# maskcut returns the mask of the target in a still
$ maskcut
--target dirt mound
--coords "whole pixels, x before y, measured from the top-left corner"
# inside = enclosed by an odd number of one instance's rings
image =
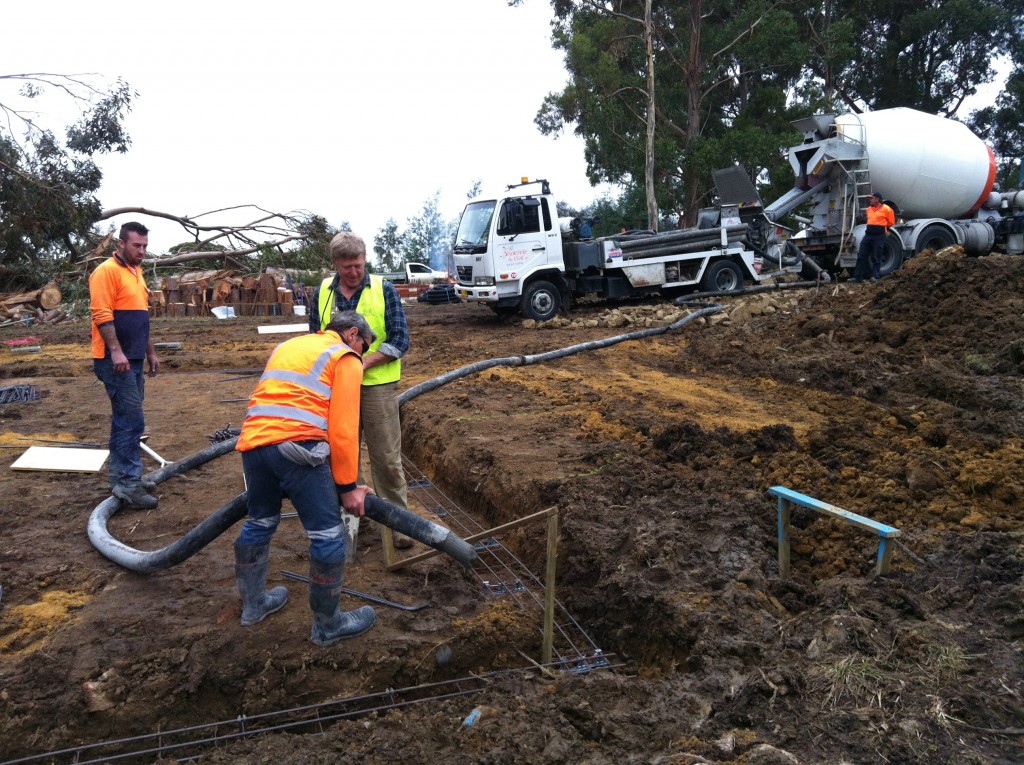
[[[431,604],[418,612],[378,607],[379,625],[364,637],[324,650],[311,645],[305,592],[279,572],[305,572],[307,544],[299,526],[283,522],[272,551],[272,578],[293,588],[289,605],[257,626],[240,628],[228,532],[186,562],[153,575],[134,575],[98,555],[84,533],[89,514],[107,495],[104,476],[3,471],[0,486],[5,502],[0,548],[0,759],[224,720],[208,762],[421,762],[1010,763],[1023,758],[1024,539],[1020,509],[1024,492],[1024,260],[1000,256],[972,260],[946,252],[918,257],[877,285],[827,284],[813,290],[725,298],[721,313],[670,332],[534,365],[487,369],[414,398],[403,407],[404,451],[439,491],[486,529],[555,506],[559,512],[558,600],[612,666],[572,672],[540,669],[540,614],[496,593],[494,573],[468,572],[443,557],[388,572],[377,533],[364,529],[345,585],[399,602]],[[183,341],[147,389],[148,442],[160,455],[179,459],[206,446],[210,432],[240,422],[258,370],[281,336],[255,334],[256,320],[158,319],[156,341]],[[479,305],[409,305],[413,344],[404,366],[403,388],[482,359],[534,354],[672,321],[683,311],[661,303],[584,306],[543,325],[495,316]],[[3,384],[32,383],[49,395],[0,408],[0,444],[20,446],[29,438],[103,443],[108,425],[107,403],[90,376],[84,327],[61,325],[40,332],[42,353],[0,361]],[[160,485],[160,511],[118,513],[110,530],[133,548],[156,549],[177,538],[242,489],[238,456],[230,455]],[[902,530],[889,576],[873,577],[878,539],[865,531],[801,509],[793,513],[791,576],[778,577],[775,501],[766,491],[783,485]],[[315,707],[323,721],[251,738],[232,737],[238,719]],[[527,570],[543,574],[547,548],[543,524],[529,524],[500,538]],[[326,704],[372,699],[372,706],[335,712]],[[416,510],[431,515],[442,508],[425,501]]]

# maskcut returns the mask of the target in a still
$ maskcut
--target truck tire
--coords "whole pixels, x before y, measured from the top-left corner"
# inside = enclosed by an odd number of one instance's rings
[[[539,321],[547,321],[553,318],[558,312],[561,302],[561,296],[554,284],[544,280],[537,280],[528,285],[522,297],[520,308],[521,313],[527,318]]]
[[[948,229],[940,224],[932,224],[925,227],[918,236],[915,242],[914,251],[915,255],[919,254],[925,250],[929,249],[936,251],[957,243],[954,234]]]
[[[891,233],[886,238],[882,255],[882,260],[879,268],[881,277],[887,276],[897,270],[902,266],[904,259],[904,255],[902,239],[896,234]]]
[[[718,260],[709,265],[701,281],[701,290],[707,292],[732,292],[739,291],[743,286],[743,274],[739,266],[730,260]]]

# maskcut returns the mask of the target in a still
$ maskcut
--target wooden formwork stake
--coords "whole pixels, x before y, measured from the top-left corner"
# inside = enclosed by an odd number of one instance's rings
[[[552,659],[556,571],[558,519],[558,513],[557,509],[548,517],[547,530],[546,574],[545,579],[544,622],[543,630],[542,664],[546,665],[551,663]]]

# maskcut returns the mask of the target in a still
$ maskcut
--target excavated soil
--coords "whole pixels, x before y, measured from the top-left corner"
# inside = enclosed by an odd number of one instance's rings
[[[378,535],[364,529],[345,585],[403,603],[429,602],[418,612],[378,606],[378,625],[365,636],[324,649],[311,645],[304,587],[280,574],[307,571],[307,544],[297,521],[283,521],[272,551],[271,583],[289,585],[292,598],[282,611],[251,627],[241,628],[231,549],[237,526],[177,566],[143,576],[101,557],[85,534],[90,513],[108,496],[105,474],[9,470],[25,446],[43,441],[105,442],[110,410],[88,362],[88,324],[0,330],[0,340],[39,337],[40,353],[0,352],[0,385],[34,384],[43,398],[0,406],[0,556],[0,760],[464,678],[476,683],[468,695],[446,695],[303,728],[220,742],[200,759],[215,763],[1012,763],[1024,761],[1024,534],[1024,259],[997,256],[973,260],[945,251],[924,254],[878,285],[836,285],[723,299],[724,312],[660,334],[538,364],[488,368],[411,399],[403,408],[404,451],[448,496],[488,528],[554,506],[559,510],[558,599],[612,661],[610,667],[575,673],[540,668],[540,619],[482,591],[479,578],[444,556],[389,572]],[[147,383],[148,445],[168,460],[204,450],[217,429],[240,425],[255,376],[282,335],[258,335],[256,319],[155,319],[155,341],[183,343],[163,354],[164,372]],[[667,302],[583,305],[545,325],[498,317],[479,305],[409,305],[413,345],[405,363],[403,389],[476,361],[541,353],[669,322],[683,314]],[[230,454],[160,484],[158,511],[122,510],[109,521],[112,534],[130,547],[154,551],[176,540],[243,489],[238,454]],[[773,486],[783,485],[901,530],[888,576],[874,577],[877,536],[805,509],[793,512],[792,574],[779,577]],[[533,523],[501,538],[534,573],[545,570],[545,525]],[[173,762],[178,755],[153,752],[132,761]]]

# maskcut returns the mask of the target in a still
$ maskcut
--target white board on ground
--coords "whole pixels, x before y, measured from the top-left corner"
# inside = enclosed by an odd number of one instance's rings
[[[302,324],[272,325],[267,325],[257,326],[258,334],[285,333],[303,333],[309,331],[309,326],[307,322]]]
[[[72,472],[97,472],[101,469],[109,454],[109,450],[55,447],[46,447],[34,446],[28,448],[10,467],[16,470],[30,470]]]

